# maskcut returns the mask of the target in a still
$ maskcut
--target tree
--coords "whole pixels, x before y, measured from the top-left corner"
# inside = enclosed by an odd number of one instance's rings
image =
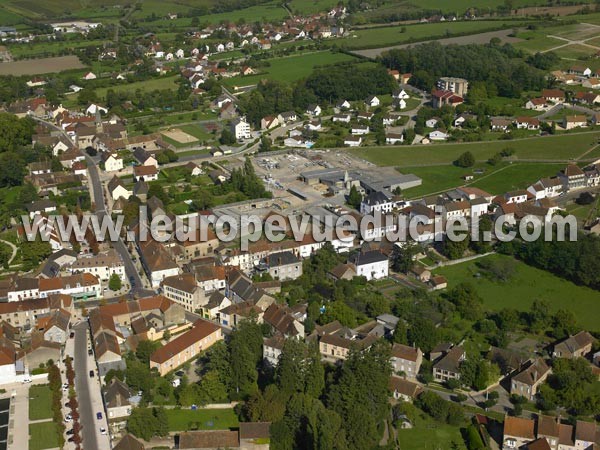
[[[149,364],[150,356],[161,346],[160,342],[156,341],[147,340],[143,340],[138,343],[135,355],[141,362],[145,364]]]
[[[416,255],[420,251],[419,246],[411,242],[407,242],[403,245],[394,245],[391,258],[391,264],[394,271],[406,273],[413,267],[414,263],[414,259]]]
[[[201,403],[216,402],[222,401],[227,399],[227,386],[222,381],[219,374],[215,369],[210,371],[206,372],[200,381],[199,386],[199,394],[201,401]]]
[[[155,434],[155,433],[158,428],[158,422],[151,409],[143,407],[138,407],[133,409],[127,421],[127,430],[134,435],[147,441],[151,439]]]
[[[261,138],[259,148],[259,152],[267,152],[272,150],[272,144],[271,140],[268,136],[264,135]]]
[[[88,105],[92,103],[98,103],[99,99],[95,90],[96,89],[90,88],[84,88],[78,93],[78,97],[77,99],[79,104],[82,105]]]
[[[121,279],[119,275],[115,273],[113,273],[110,278],[109,281],[109,288],[113,291],[117,291],[121,289],[122,285]]]
[[[362,201],[362,197],[357,188],[353,185],[351,188],[347,198],[347,204],[351,207],[357,210],[360,210],[360,206]]]
[[[475,159],[472,153],[468,151],[460,155],[456,161],[454,162],[457,166],[466,168],[471,167],[475,164]]]
[[[229,347],[231,371],[231,376],[233,392],[237,397],[245,398],[258,390],[257,382],[258,378],[257,366],[262,357],[262,334],[260,326],[253,320],[246,320],[239,323],[237,329],[232,332],[230,336]]]
[[[224,128],[222,132],[220,137],[219,142],[224,145],[232,145],[236,143],[236,138],[234,134],[227,128]]]

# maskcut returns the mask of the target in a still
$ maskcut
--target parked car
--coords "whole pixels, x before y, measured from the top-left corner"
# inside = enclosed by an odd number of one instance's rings
[[[88,355],[92,356],[93,355],[93,351],[90,347],[88,350]]]
[[[70,422],[72,421],[72,417],[71,414],[67,414],[65,417],[65,422]]]
[[[103,427],[100,427],[100,431],[102,435],[106,435],[107,434],[107,430]]]
[[[102,414],[101,412],[97,412],[96,416],[98,420],[101,420],[102,418]]]
[[[68,435],[72,435],[74,434],[74,430],[72,429],[70,430],[69,430],[65,433]]]
[[[90,378],[93,378],[94,376],[94,371],[92,370],[90,370],[89,373]]]

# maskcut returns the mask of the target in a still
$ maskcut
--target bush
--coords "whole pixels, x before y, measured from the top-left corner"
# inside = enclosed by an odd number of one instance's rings
[[[466,168],[471,167],[475,164],[475,158],[471,152],[467,151],[459,156],[457,160],[455,161],[455,165]]]

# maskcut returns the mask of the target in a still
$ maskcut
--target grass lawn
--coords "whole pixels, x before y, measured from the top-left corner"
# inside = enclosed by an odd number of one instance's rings
[[[520,261],[515,261],[516,267],[516,272],[512,279],[505,283],[499,283],[483,276],[478,278],[473,277],[478,271],[476,260],[451,266],[445,267],[435,270],[435,274],[445,276],[448,280],[448,284],[450,288],[464,281],[470,281],[483,300],[485,308],[496,311],[506,308],[512,308],[522,311],[528,311],[535,299],[543,299],[548,301],[553,312],[561,308],[568,309],[573,312],[580,326],[590,331],[600,331],[600,325],[597,319],[600,315],[600,292],[586,287],[578,286],[571,282],[558,277],[549,272],[532,267]],[[493,255],[486,257],[495,259],[510,258],[504,255]]]
[[[562,47],[553,51],[556,55],[562,58],[567,59],[573,63],[571,64],[577,64],[573,61],[583,57],[584,58],[589,57],[597,53],[597,50],[591,47],[586,46],[582,45],[569,45],[565,47]]]
[[[428,422],[421,424],[418,420],[416,426],[411,429],[398,429],[398,441],[402,450],[430,450],[445,448],[451,448],[450,445],[452,442],[459,443],[464,443],[460,432],[460,428],[428,421]]]
[[[207,132],[205,128],[201,126],[197,125],[183,125],[178,128],[202,141],[211,140],[215,137],[212,133]]]
[[[499,141],[470,143],[444,144],[411,146],[361,147],[348,150],[355,155],[382,166],[400,166],[437,165],[453,163],[464,151],[471,151],[477,161],[484,162],[497,153],[506,148],[512,148],[516,151],[515,157],[522,160],[533,159],[555,160],[560,161],[576,158],[597,144],[600,132],[581,133],[529,138],[509,141]]]
[[[471,186],[480,188],[491,193],[499,194],[507,191],[526,188],[541,178],[546,177],[554,176],[559,170],[564,168],[564,164],[551,164],[532,163],[528,164],[514,164],[506,167],[506,168],[482,177],[482,179],[474,182]]]
[[[171,76],[167,77],[150,79],[145,81],[141,81],[128,84],[121,84],[109,87],[95,89],[97,94],[101,98],[105,98],[107,91],[111,89],[116,92],[134,92],[139,89],[146,92],[148,91],[161,90],[165,89],[176,90],[179,86],[174,82],[182,77],[178,76]]]
[[[451,165],[416,167],[402,167],[398,169],[403,173],[412,173],[423,179],[422,185],[405,191],[405,195],[411,198],[427,195],[466,185],[477,187],[494,194],[527,187],[540,178],[555,175],[565,164],[521,163],[510,164],[504,163],[493,166],[485,163],[481,163],[472,168],[466,169]],[[466,183],[461,177],[466,174],[474,175],[474,181]],[[478,167],[486,171],[481,175],[475,175],[472,171]]]
[[[227,86],[244,86],[256,84],[263,79],[271,79],[289,82],[293,82],[308,76],[312,73],[314,68],[318,66],[329,65],[341,62],[354,60],[354,57],[343,53],[334,53],[327,51],[308,53],[300,55],[294,55],[287,57],[280,57],[266,60],[271,65],[261,69],[264,73],[242,77],[236,77],[223,80],[223,84]]]
[[[51,401],[52,403],[52,394],[48,385],[39,385],[35,386],[31,386],[29,392],[29,420],[39,420],[52,418]]]
[[[38,450],[49,449],[58,447],[58,440],[56,424],[52,421],[39,423],[29,425],[29,433],[30,437],[29,442],[29,450]]]
[[[200,409],[195,411],[187,409],[166,409],[168,419],[169,431],[186,431],[194,429],[204,430],[215,429],[227,429],[237,427],[239,423],[238,419],[233,409]],[[210,424],[212,421],[212,427]]]
[[[520,34],[517,36],[526,40],[512,44],[517,48],[534,53],[550,49],[556,47],[565,43],[565,41],[543,35],[523,36]]]

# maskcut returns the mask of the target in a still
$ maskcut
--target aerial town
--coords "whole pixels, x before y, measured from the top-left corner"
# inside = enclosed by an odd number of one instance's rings
[[[0,450],[148,450],[152,449],[337,450],[600,450],[600,3],[590,0],[422,0],[326,0],[250,1],[184,0],[0,1]]]

